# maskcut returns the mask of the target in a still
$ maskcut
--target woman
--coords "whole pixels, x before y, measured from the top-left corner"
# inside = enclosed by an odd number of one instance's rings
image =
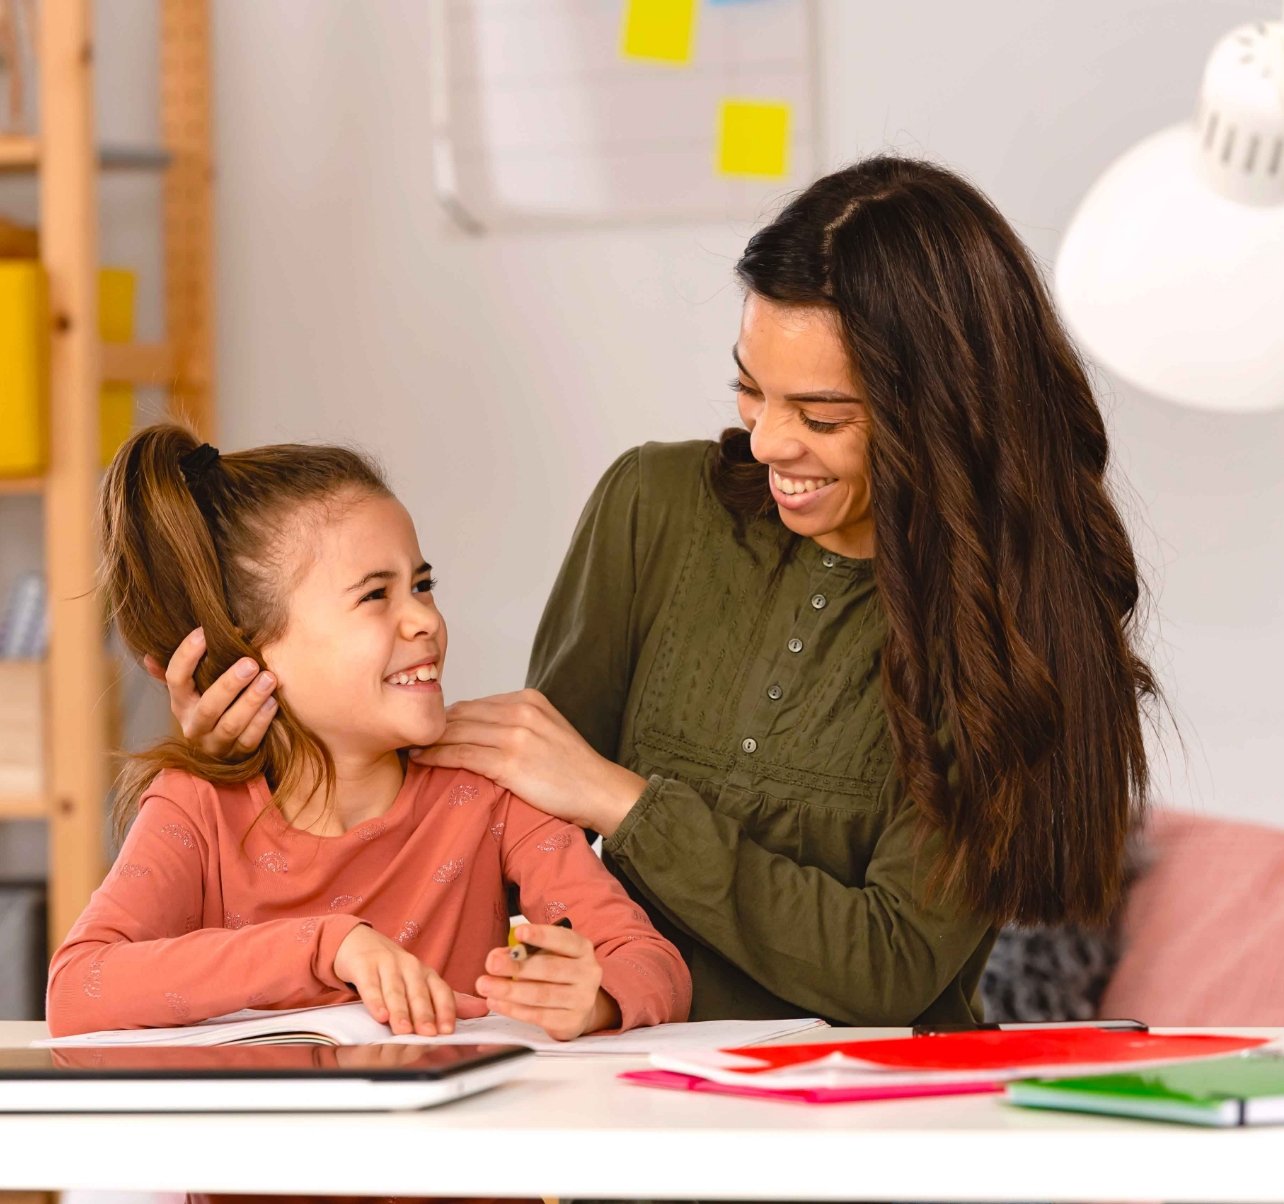
[[[1139,704],[1156,686],[1133,644],[1139,578],[1127,534],[1104,484],[1108,441],[1090,386],[1028,253],[989,201],[956,175],[924,162],[878,156],[817,181],[753,238],[736,270],[747,292],[734,358],[742,428],[716,442],[644,446],[620,457],[591,496],[537,632],[527,691],[453,705],[442,741],[418,755],[425,764],[476,770],[553,814],[603,834],[605,860],[687,958],[694,979],[693,1019],[811,1015],[858,1026],[979,1020],[977,983],[998,924],[1104,919],[1118,892],[1125,835],[1143,804],[1147,780]],[[212,747],[253,746],[266,728],[261,694],[225,707],[246,683],[228,678],[198,700],[189,680],[197,658],[181,649],[170,666],[172,704],[188,736]]]

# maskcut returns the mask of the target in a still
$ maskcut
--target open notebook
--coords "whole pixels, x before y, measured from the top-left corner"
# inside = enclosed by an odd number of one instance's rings
[[[385,1043],[408,1044],[516,1044],[542,1053],[567,1055],[604,1054],[648,1055],[660,1051],[751,1045],[826,1026],[822,1020],[809,1018],[766,1021],[721,1021],[667,1024],[615,1033],[589,1035],[567,1042],[554,1040],[535,1026],[497,1015],[457,1021],[455,1033],[439,1037],[394,1036],[389,1027],[375,1020],[360,1002],[342,1005],[285,1011],[246,1010],[183,1027],[100,1031],[40,1042],[52,1046],[162,1045],[197,1046],[300,1043],[339,1046]]]

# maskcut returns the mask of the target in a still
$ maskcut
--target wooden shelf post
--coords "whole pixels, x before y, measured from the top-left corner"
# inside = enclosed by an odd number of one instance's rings
[[[92,16],[88,0],[60,0],[40,5],[40,215],[42,256],[48,277],[52,329],[50,359],[50,454],[45,496],[45,533],[50,632],[45,733],[50,855],[49,914],[52,941],[61,942],[104,870],[104,805],[108,784],[105,631],[94,589],[97,555],[93,524],[98,473],[100,360],[97,305],[97,199],[93,109]]]

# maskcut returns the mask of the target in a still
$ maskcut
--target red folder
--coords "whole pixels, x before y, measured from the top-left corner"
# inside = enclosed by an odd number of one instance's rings
[[[1136,1067],[1223,1056],[1265,1044],[1264,1038],[1192,1034],[1157,1035],[1148,1032],[1114,1031],[1087,1026],[1053,1030],[977,1031],[877,1040],[750,1046],[729,1049],[652,1054],[652,1069],[621,1075],[626,1081],[678,1089],[781,1098],[807,1102],[833,1102],[996,1091],[1008,1080],[1047,1074],[1102,1073],[1121,1066]]]

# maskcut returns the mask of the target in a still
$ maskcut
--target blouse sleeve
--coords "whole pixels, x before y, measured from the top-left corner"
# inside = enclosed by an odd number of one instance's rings
[[[655,930],[643,910],[635,904],[590,848],[583,832],[576,826],[557,820],[510,794],[502,795],[497,813],[502,815],[501,853],[505,878],[518,884],[522,911],[532,922],[548,924],[569,916],[575,930],[590,939],[602,970],[602,987],[620,1007],[623,1029],[687,1019],[691,1000],[691,975],[676,948]]]
[[[104,1029],[172,1026],[195,1022],[250,1006],[270,1006],[312,989],[317,993],[344,988],[333,976],[333,960],[340,943],[362,920],[346,914],[285,919],[237,928],[202,928],[205,870],[211,850],[199,819],[173,798],[149,792],[112,869],[51,961],[46,1006],[47,1022],[54,1037]]]
[[[820,870],[769,851],[751,839],[737,821],[710,808],[695,790],[678,781],[657,776],[603,847],[660,912],[776,995],[818,1016],[853,1026],[905,1025],[924,1015],[989,937],[989,923],[947,899],[932,900],[925,879],[937,846],[933,840],[916,841],[914,809],[901,806],[878,840],[861,887],[850,887]]]
[[[582,513],[544,611],[534,639],[526,684],[541,691],[599,754],[614,761],[635,657],[632,637],[637,593],[634,561],[639,503],[639,450],[634,448],[615,461],[595,488]]]

